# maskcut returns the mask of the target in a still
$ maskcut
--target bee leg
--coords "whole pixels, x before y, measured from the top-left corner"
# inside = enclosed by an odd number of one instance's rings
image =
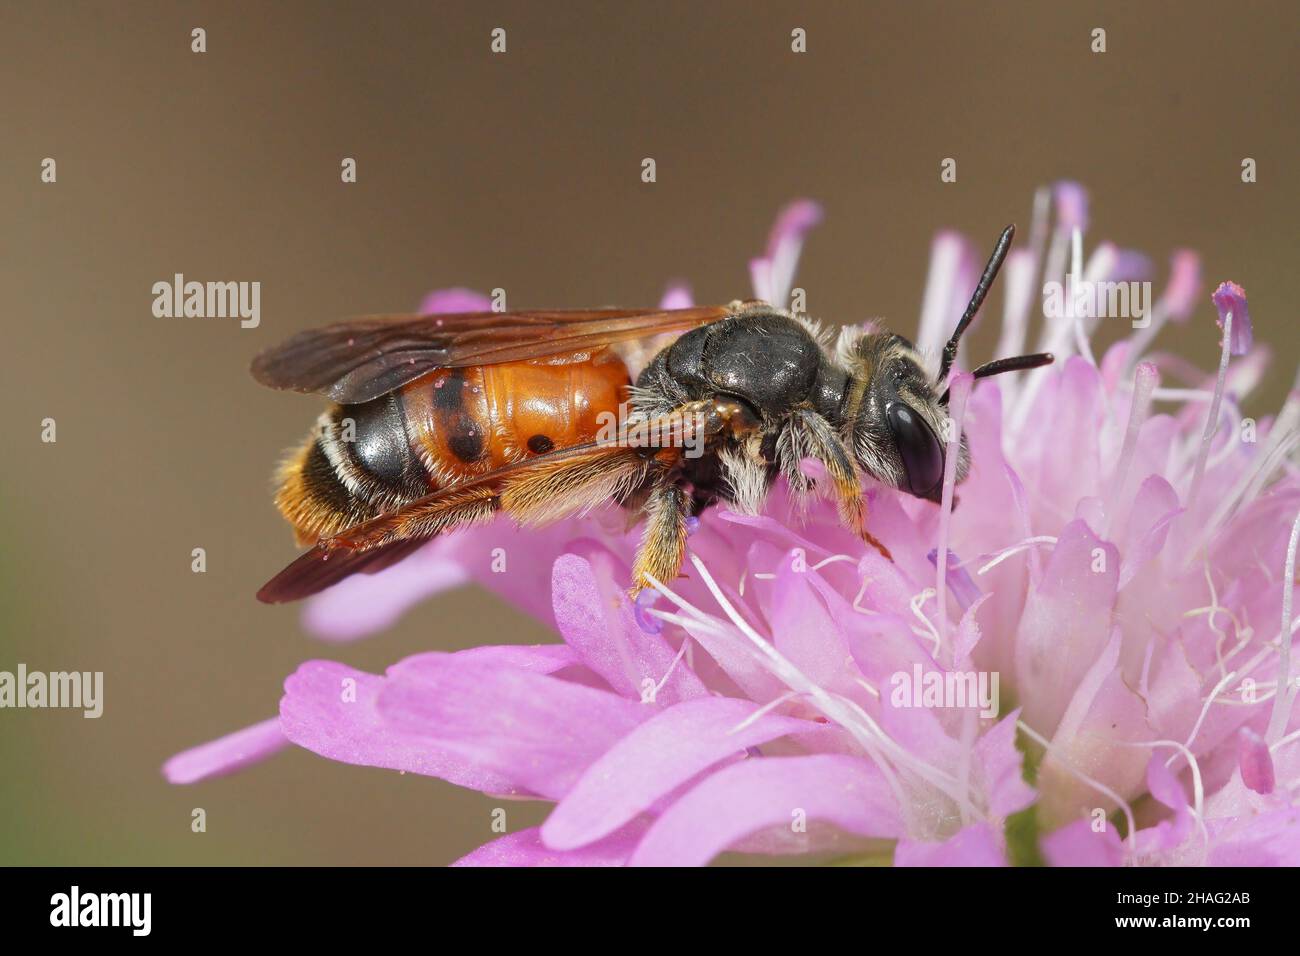
[[[679,573],[684,560],[687,535],[687,522],[692,506],[690,495],[675,483],[663,481],[651,488],[644,507],[647,518],[645,530],[634,561],[633,580],[629,593],[634,597],[644,589],[653,587],[651,578],[665,584],[675,579]]]
[[[812,410],[797,410],[791,414],[778,445],[782,469],[796,492],[807,487],[807,480],[799,469],[800,460],[805,456],[813,458],[824,466],[830,478],[842,523],[888,560],[893,560],[889,550],[866,529],[867,509],[859,478],[850,454],[839,435],[824,417]],[[798,475],[797,483],[792,475]]]
[[[476,487],[458,491],[454,489],[386,516],[381,517],[335,536],[321,541],[326,550],[368,550],[402,540],[428,539],[449,531],[479,523],[492,518],[500,507],[500,499],[490,487]]]

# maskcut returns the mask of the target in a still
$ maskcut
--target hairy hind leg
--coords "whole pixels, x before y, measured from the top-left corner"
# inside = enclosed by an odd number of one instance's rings
[[[676,484],[664,479],[650,490],[645,502],[646,526],[634,561],[633,580],[630,592],[634,597],[642,590],[654,586],[651,578],[666,585],[678,576],[684,560],[687,535],[687,520],[691,514],[692,504],[690,495]]]

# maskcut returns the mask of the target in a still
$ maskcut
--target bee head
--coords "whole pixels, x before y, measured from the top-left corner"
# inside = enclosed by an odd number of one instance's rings
[[[966,308],[942,352],[939,372],[932,382],[923,371],[921,359],[912,344],[900,336],[881,332],[868,332],[842,339],[838,349],[841,365],[849,368],[855,386],[850,392],[846,417],[856,458],[863,469],[885,483],[921,498],[937,502],[941,498],[947,451],[953,425],[948,415],[948,379],[963,334],[973,321],[1005,259],[1015,233],[1014,224],[1003,230]],[[1050,352],[1002,358],[973,369],[975,379],[1045,366],[1054,360]],[[969,468],[969,454],[964,434],[957,452],[956,482],[964,480]]]
[[[885,332],[861,336],[854,345],[850,361],[855,385],[851,398],[848,419],[853,451],[859,465],[876,479],[913,496],[936,502],[941,499],[949,425],[947,411],[922,367],[913,345],[903,337]],[[965,478],[969,465],[969,454],[963,437],[957,468],[957,481]]]

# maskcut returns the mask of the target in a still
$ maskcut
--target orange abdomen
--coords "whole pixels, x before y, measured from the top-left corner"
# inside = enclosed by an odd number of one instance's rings
[[[299,544],[309,544],[433,492],[548,451],[595,440],[608,416],[617,414],[629,383],[628,368],[618,356],[604,349],[540,362],[521,362],[434,371],[387,395],[359,405],[336,405],[320,417],[313,433],[280,468],[276,505],[294,528]]]
[[[444,487],[554,449],[592,441],[609,415],[616,415],[630,381],[627,367],[617,355],[606,349],[539,362],[531,361],[439,370],[402,387],[400,394],[408,435],[430,478],[430,488]]]

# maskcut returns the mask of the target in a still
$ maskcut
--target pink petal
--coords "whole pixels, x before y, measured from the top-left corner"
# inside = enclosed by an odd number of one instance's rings
[[[1188,801],[1181,785],[1165,764],[1166,756],[1155,752],[1148,763],[1147,774],[1148,791],[1155,800],[1174,811],[1174,820],[1162,820],[1153,827],[1141,830],[1136,835],[1137,852],[1141,854],[1164,852],[1181,846],[1190,834],[1193,823]]]
[[[1212,300],[1218,311],[1217,321],[1220,329],[1224,328],[1228,314],[1232,313],[1230,352],[1234,355],[1243,355],[1250,350],[1253,340],[1252,327],[1245,290],[1234,282],[1228,281],[1220,284],[1212,295]]]
[[[285,695],[281,701],[281,724],[289,741],[330,759],[355,765],[379,767],[441,778],[464,787],[499,794],[526,791],[525,787],[509,776],[479,765],[441,746],[427,734],[394,726],[379,713],[378,702],[386,678],[361,672],[331,661],[308,661],[285,681]],[[355,701],[344,702],[344,681],[355,680]]]
[[[844,662],[852,656],[846,636],[815,588],[813,581],[821,577],[818,571],[799,570],[792,552],[782,552],[763,542],[751,549],[750,567],[768,568],[775,572],[776,580],[766,581],[755,580],[751,585],[760,601],[771,631],[776,649],[780,653],[814,683],[833,692],[846,694],[851,692],[854,676],[845,669]]]
[[[460,287],[454,287],[445,289],[435,290],[427,294],[420,304],[419,311],[421,315],[483,312],[491,310],[491,299],[487,296],[472,290]]]
[[[807,235],[823,218],[822,207],[810,200],[796,200],[785,207],[778,216],[770,234],[765,255],[750,261],[750,273],[756,296],[782,308],[787,306],[800,253]]]
[[[1016,727],[1020,712],[1017,708],[979,738],[975,745],[975,752],[983,768],[985,791],[988,797],[989,813],[1004,818],[1027,807],[1037,797],[1034,789],[1025,782],[1022,772],[1022,755],[1015,743]]]
[[[1088,768],[1088,775],[1125,797],[1141,792],[1147,758],[1141,747],[1115,747],[1115,742],[1150,740],[1153,734],[1147,720],[1147,705],[1125,683],[1118,663],[1122,640],[1121,630],[1116,626],[1100,655],[1078,680],[1071,695],[1067,689],[1068,705],[1055,730],[1051,749],[1040,766],[1037,783],[1040,794],[1038,815],[1040,824],[1050,830],[1072,821],[1100,804],[1112,809],[1109,798],[1103,797],[1066,768]]]
[[[673,283],[666,290],[660,302],[659,307],[664,310],[671,310],[688,308],[693,305],[693,296],[690,286],[685,283]]]
[[[779,257],[783,249],[792,244],[802,244],[808,234],[824,219],[824,212],[820,204],[810,199],[799,199],[789,203],[779,212],[770,232],[765,255],[774,260]]]
[[[1162,298],[1164,307],[1171,319],[1177,322],[1184,322],[1189,318],[1201,293],[1202,280],[1200,258],[1195,252],[1188,250],[1178,250],[1172,255],[1170,275]]]
[[[469,662],[491,667],[514,668],[541,674],[551,674],[569,667],[579,666],[581,662],[571,648],[562,644],[539,644],[535,645],[485,645],[456,652],[454,656],[458,662]],[[448,656],[445,652],[427,652],[406,658],[389,668],[387,673],[392,677],[414,676],[417,680],[434,679]]]
[[[812,755],[797,757],[760,757],[731,765],[711,775],[666,810],[652,826],[630,861],[630,865],[657,866],[692,866],[704,864],[745,837],[770,827],[790,832],[800,819],[828,822],[854,834],[878,837],[897,837],[903,829],[891,791],[876,766],[860,758],[838,755]]]
[[[1058,228],[1068,233],[1077,228],[1082,232],[1086,232],[1088,228],[1088,192],[1078,183],[1071,181],[1060,181],[1053,185],[1053,195],[1056,206],[1057,222]]]
[[[755,298],[776,305],[780,308],[781,303],[776,302],[775,286],[772,275],[772,266],[771,261],[765,258],[755,258],[750,260],[749,265],[751,284],[754,291]]]
[[[1093,831],[1090,819],[1081,819],[1067,825],[1040,840],[1040,846],[1044,857],[1051,866],[1096,867],[1117,867],[1122,865],[1124,860],[1124,848],[1115,828],[1107,822],[1102,832]]]
[[[648,680],[664,685],[655,690],[653,702],[659,708],[708,693],[683,660],[674,664],[676,653],[663,637],[645,632],[636,622],[631,602],[617,581],[631,580],[603,549],[588,549],[589,560],[576,554],[562,555],[555,563],[552,572],[553,609],[561,634],[587,667],[602,677],[616,693],[641,701]]]
[[[953,641],[953,662],[961,662],[969,658],[981,639],[982,633],[976,618],[981,606],[993,598],[993,594],[981,594],[970,606],[965,609],[958,626],[957,633]]]
[[[288,746],[289,742],[281,730],[279,718],[272,718],[177,754],[165,762],[162,769],[163,775],[171,784],[187,784],[233,772],[270,756]]]
[[[1252,818],[1246,827],[1212,847],[1207,863],[1214,867],[1251,866],[1281,866],[1294,867],[1300,864],[1300,808],[1287,807]]]
[[[412,607],[433,595],[460,586],[470,579],[465,567],[455,558],[463,543],[460,535],[437,539],[399,563],[376,574],[356,574],[310,598],[303,607],[302,624],[307,631],[329,642],[347,642],[387,629]]]
[[[644,722],[593,763],[548,818],[541,831],[547,847],[567,850],[603,838],[651,807],[654,802],[718,762],[743,755],[746,749],[785,735],[810,729],[808,721],[768,714],[737,730],[759,708],[752,702],[726,698],[703,698],[675,705]]]
[[[1164,548],[1171,523],[1183,512],[1177,494],[1165,479],[1158,475],[1150,475],[1140,487],[1131,509],[1122,547],[1123,558],[1117,587],[1122,590],[1143,567],[1155,559]]]
[[[511,780],[513,787],[558,800],[595,759],[654,712],[650,708],[605,691],[541,674],[458,659],[458,655],[428,656],[418,672],[395,672],[379,693],[378,712],[386,727],[400,734],[424,734],[449,756],[478,771]]]
[[[1267,743],[1261,736],[1249,727],[1242,727],[1238,734],[1238,744],[1239,766],[1243,782],[1250,790],[1263,795],[1271,794],[1275,787],[1275,775],[1272,757]]]
[[[941,231],[933,239],[925,289],[923,296],[921,317],[916,345],[925,354],[936,354],[943,346],[961,315],[978,278],[977,255],[971,242],[955,231]]]
[[[497,866],[526,867],[621,866],[625,864],[645,828],[643,824],[635,823],[601,841],[587,845],[578,850],[560,851],[548,848],[540,841],[540,828],[534,827],[504,836],[476,849],[452,865],[459,867]]]
[[[1115,547],[1098,539],[1083,521],[1074,521],[1064,527],[1045,567],[1041,581],[1027,601],[1016,638],[1015,661],[1017,686],[1023,695],[1024,719],[1038,732],[1047,735],[1053,733],[1080,680],[1098,658],[1110,635],[1111,613],[1117,591],[1119,555]],[[1100,559],[1104,559],[1104,570],[1093,571]]]
[[[989,823],[978,823],[966,827],[943,843],[929,843],[901,839],[896,846],[893,865],[901,867],[1007,867],[1005,854],[1000,844],[998,836]]]
[[[1106,408],[1099,371],[1081,357],[1071,356],[1052,380],[1040,402],[1042,411],[1036,411],[1031,429],[1035,430],[1041,445],[1035,452],[1038,481],[1026,474],[1026,482],[1035,493],[1030,499],[1038,515],[1053,507],[1066,514],[1073,513],[1079,500],[1095,494],[1100,487],[1101,462],[1100,443]],[[1061,436],[1070,436],[1069,452],[1064,454],[1060,446]]]

